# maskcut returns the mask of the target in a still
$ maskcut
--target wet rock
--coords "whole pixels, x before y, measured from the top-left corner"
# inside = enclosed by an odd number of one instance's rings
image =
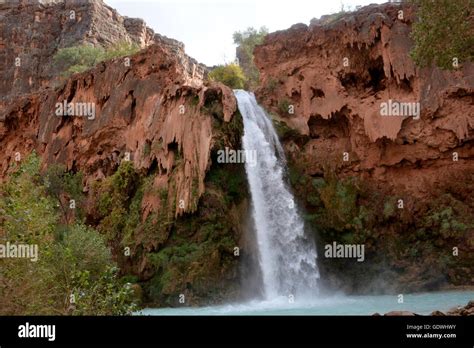
[[[447,314],[448,315],[461,316],[470,316],[474,315],[474,301],[470,301],[465,307],[459,306],[448,311]]]
[[[454,246],[431,223],[424,232],[419,226],[436,214],[454,209],[454,203],[444,201],[447,191],[456,198],[460,211],[451,215],[468,226],[473,210],[471,196],[474,168],[474,64],[466,62],[456,71],[444,71],[434,67],[419,69],[409,58],[412,42],[409,35],[415,18],[414,10],[408,2],[366,6],[354,12],[329,16],[313,21],[310,26],[300,25],[269,34],[255,50],[255,62],[260,71],[260,86],[256,92],[258,100],[271,114],[279,129],[285,129],[282,139],[289,163],[296,195],[315,219],[310,223],[325,244],[345,235],[359,240],[359,229],[352,218],[364,211],[377,214],[380,219],[371,219],[370,227],[361,223],[366,231],[372,230],[371,236],[362,237],[367,252],[372,249],[373,263],[369,257],[360,270],[348,263],[337,265],[329,259],[319,258],[322,281],[346,291],[384,291],[387,283],[392,291],[410,292],[440,290],[446,283],[456,285],[473,284],[473,258],[472,227],[459,232]],[[330,198],[322,196],[321,188],[314,185],[329,178],[339,182],[354,180],[362,184],[361,196],[386,197],[377,202],[358,198],[355,205],[335,205],[338,193]],[[395,101],[419,103],[419,117],[382,116],[382,106]],[[441,249],[449,257],[455,245],[460,251],[455,262],[447,268],[442,264]],[[389,217],[377,212],[380,206],[395,208]],[[332,219],[345,208],[354,211],[355,215]],[[403,209],[397,208],[396,203],[403,196]],[[417,238],[419,232],[428,234],[423,240]],[[326,222],[320,218],[323,211],[327,211]],[[409,258],[408,249],[418,255]],[[396,244],[400,250],[392,253]],[[391,203],[387,197],[394,197]],[[407,235],[413,235],[409,242]]]

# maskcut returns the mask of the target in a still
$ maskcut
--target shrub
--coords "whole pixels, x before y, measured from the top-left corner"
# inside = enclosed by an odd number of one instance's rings
[[[135,309],[130,289],[117,278],[118,273],[104,237],[92,228],[82,225],[74,225],[67,230],[61,242],[54,243],[44,250],[36,268],[36,279],[34,286],[37,292],[47,305],[43,306],[36,305],[30,309],[33,314],[42,313],[47,314],[58,311],[63,314],[86,315],[113,315],[128,314]],[[74,301],[70,301],[72,294]]]
[[[357,187],[352,180],[337,180],[337,178],[330,178],[324,187],[319,188],[320,198],[327,212],[327,217],[331,224],[336,229],[342,230],[350,224],[357,215],[358,211],[357,203],[358,191]]]
[[[212,81],[217,81],[221,82],[229,87],[233,89],[243,89],[246,79],[244,74],[241,68],[236,64],[229,64],[227,65],[222,65],[212,70],[209,74],[209,79]]]
[[[122,284],[118,277],[118,269],[115,267],[107,267],[105,271],[97,278],[92,278],[89,271],[77,272],[73,280],[74,288],[73,293],[77,299],[73,314],[76,315],[126,315],[130,314],[138,308],[132,300],[134,293],[130,283]]]
[[[137,44],[128,42],[126,41],[122,41],[114,44],[106,48],[105,52],[104,53],[103,60],[108,60],[116,58],[123,57],[135,54],[136,53],[140,50],[140,48]]]
[[[289,108],[291,104],[289,100],[287,99],[284,99],[280,100],[278,105],[279,111],[283,114],[289,114]]]
[[[43,181],[44,185],[46,189],[46,193],[55,200],[59,207],[64,221],[68,225],[71,221],[73,216],[80,219],[82,217],[82,213],[80,206],[83,200],[82,187],[82,173],[72,173],[67,171],[65,166],[61,164],[54,164],[47,168]],[[76,207],[74,210],[70,209],[70,202],[71,198],[75,201]]]
[[[54,64],[59,64],[60,68],[64,71],[64,75],[69,75],[73,73],[81,72],[89,69],[104,59],[105,50],[100,46],[84,45],[76,46],[59,49],[53,58]]]
[[[18,168],[7,183],[2,184],[0,199],[0,238],[11,243],[28,243],[37,245],[39,254],[36,262],[26,259],[0,259],[0,313],[13,315],[92,314],[126,314],[134,310],[131,291],[118,278],[110,252],[102,235],[92,228],[81,224],[66,226],[58,225],[57,203],[50,196],[59,195],[64,191],[70,192],[79,191],[78,183],[59,166],[51,167],[43,182],[39,173],[40,161],[36,154],[32,153]],[[75,303],[71,303],[71,294],[75,295]],[[49,183],[48,187],[43,186],[45,181]]]
[[[14,240],[18,242],[34,243],[46,236],[52,235],[55,229],[58,217],[54,205],[53,200],[45,195],[45,188],[39,184],[40,180],[40,160],[34,151],[17,169],[11,178],[9,182],[2,184],[0,199],[0,232],[3,231],[7,240]]]
[[[388,220],[393,217],[396,216],[396,209],[397,203],[396,198],[392,197],[389,197],[384,203],[383,216],[385,220]]]
[[[100,46],[94,46],[86,44],[59,49],[56,53],[53,58],[54,63],[59,65],[63,76],[68,76],[71,74],[83,72],[93,67],[97,64],[102,61],[134,54],[139,50],[138,45],[124,41],[122,41],[108,47],[104,48]]]
[[[415,43],[411,55],[417,65],[422,67],[431,65],[433,62],[438,66],[447,69],[453,69],[453,58],[457,57],[459,61],[466,60],[472,61],[474,54],[474,27],[473,18],[474,0],[458,0],[454,1],[448,0],[411,0],[416,6],[418,19],[413,25],[412,31],[411,35]]]
[[[270,78],[267,83],[267,90],[271,93],[273,93],[275,91],[278,84],[278,81],[274,78]]]

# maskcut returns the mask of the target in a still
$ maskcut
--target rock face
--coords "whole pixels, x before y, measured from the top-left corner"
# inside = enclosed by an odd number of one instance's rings
[[[446,313],[446,315],[461,316],[473,316],[474,314],[474,301],[470,301],[466,306],[457,308],[450,310]]]
[[[200,109],[207,101],[207,97],[214,94],[225,101],[226,110],[223,116],[227,123],[237,109],[231,91],[221,85],[196,89],[186,85],[183,68],[170,53],[156,44],[145,51],[131,58],[130,67],[126,67],[120,60],[102,64],[87,73],[75,75],[63,86],[54,90],[42,91],[5,102],[2,106],[3,112],[0,116],[2,127],[2,148],[7,150],[0,166],[2,175],[6,174],[15,153],[26,154],[34,150],[40,152],[45,164],[64,163],[70,170],[81,169],[90,181],[110,175],[120,162],[125,153],[129,153],[137,169],[148,169],[154,160],[160,173],[169,174],[175,163],[175,158],[179,151],[185,164],[183,176],[179,181],[177,194],[187,202],[181,212],[192,211],[189,197],[194,179],[198,184],[199,196],[203,193],[203,180],[209,164],[212,142],[212,125],[210,117],[202,117]],[[56,116],[57,104],[70,104],[89,103],[95,107],[95,115],[79,117]],[[157,147],[161,151],[151,151]]]
[[[16,6],[1,4],[3,61],[11,62],[14,57],[20,55],[23,63],[17,68],[7,67],[1,71],[2,81],[0,107],[0,178],[5,181],[13,164],[34,151],[40,155],[44,170],[55,164],[63,164],[70,172],[82,172],[85,200],[81,207],[87,223],[105,234],[123,274],[135,276],[144,286],[146,301],[170,305],[177,304],[179,294],[185,294],[188,304],[210,301],[217,302],[224,297],[236,296],[239,276],[237,259],[233,255],[233,248],[238,245],[242,232],[242,219],[246,204],[245,181],[236,182],[245,178],[242,165],[221,165],[216,163],[216,152],[224,147],[239,148],[243,127],[232,91],[221,84],[204,84],[202,66],[185,54],[183,44],[154,33],[140,20],[123,18],[99,1],[67,2],[24,2]],[[90,70],[72,76],[57,87],[50,86],[51,56],[58,48],[83,42],[98,44],[112,43],[125,38],[140,43],[145,49],[130,57],[130,64],[125,64],[122,58],[102,62]],[[229,195],[226,178],[230,172],[240,192]],[[76,22],[68,22],[67,13],[75,11]],[[25,42],[31,43],[23,48]]]
[[[130,67],[125,67],[121,60],[106,62],[87,72],[75,75],[62,86],[54,90],[47,89],[2,103],[0,119],[1,172],[4,179],[17,155],[26,156],[34,150],[42,157],[44,168],[60,162],[73,172],[81,171],[84,175],[84,189],[91,199],[86,208],[89,223],[114,234],[115,252],[119,255],[127,245],[132,249],[131,258],[120,259],[123,269],[146,282],[157,272],[149,259],[151,253],[158,252],[173,235],[170,230],[180,216],[187,213],[187,218],[210,198],[200,199],[205,191],[205,178],[211,167],[211,153],[225,146],[239,148],[240,137],[225,132],[226,124],[235,125],[239,120],[235,114],[236,104],[231,90],[222,85],[203,86],[198,88],[187,85],[183,68],[174,55],[157,45],[152,45],[146,50],[132,57]],[[149,227],[145,232],[139,223],[133,229],[134,238],[122,235],[123,229],[112,229],[103,221],[108,216],[99,214],[102,191],[96,189],[98,183],[116,172],[119,165],[129,159],[138,175],[149,180],[144,193],[138,202],[138,218]],[[206,255],[191,271],[205,279],[208,270],[223,276],[202,285],[202,298],[194,299],[192,293],[185,292],[191,302],[206,299],[205,289],[236,278],[236,269],[230,271],[231,279],[224,278],[221,260],[223,250],[215,247],[211,263]],[[233,233],[220,232],[229,241],[225,250],[232,250],[240,237],[239,221],[240,217],[234,208],[222,206],[210,201],[207,212],[217,208],[230,215],[226,218]],[[91,102],[95,109],[94,116],[59,116],[55,114],[58,103],[82,104]],[[168,296],[184,291],[182,281],[191,282],[193,278],[190,274],[187,278],[176,278]],[[199,226],[187,230],[189,244],[193,241],[193,235],[199,231]],[[129,203],[122,210],[123,218],[128,219],[131,214]],[[137,196],[137,186],[128,192],[130,198]],[[201,219],[208,222],[205,213],[201,212]],[[236,265],[231,257],[229,268]]]
[[[85,202],[82,207],[86,222],[101,231],[108,239],[123,274],[135,276],[143,286],[145,301],[177,306],[179,295],[185,294],[187,304],[216,302],[238,296],[240,273],[234,248],[241,245],[248,202],[244,167],[240,164],[230,165],[216,163],[217,151],[227,148],[240,149],[243,126],[232,91],[223,85],[204,83],[205,67],[186,55],[183,44],[155,33],[139,19],[125,18],[99,1],[25,1],[0,4],[0,149],[0,180],[6,180],[12,164],[35,150],[41,157],[44,169],[59,162],[72,172],[83,172]],[[370,6],[335,20],[313,21],[310,26],[300,25],[270,35],[256,50],[256,62],[261,72],[262,84],[256,96],[273,113],[289,157],[290,179],[314,229],[318,231],[321,274],[328,286],[356,290],[400,288],[404,291],[438,288],[445,283],[473,284],[474,238],[472,219],[474,215],[473,118],[473,66],[465,63],[455,72],[415,68],[407,55],[411,44],[408,35],[414,12],[405,5]],[[106,45],[123,40],[137,42],[144,50],[130,57],[130,66],[120,58],[102,63],[55,86],[52,82],[56,72],[51,59],[59,48],[80,44]],[[324,258],[324,243],[362,243],[366,248],[364,265],[351,260],[332,261]],[[382,101],[420,102],[420,119],[379,116]],[[73,116],[64,113],[71,105]]]
[[[122,41],[133,42],[144,48],[154,43],[168,46],[179,59],[182,65],[186,67],[186,73],[189,79],[202,79],[206,69],[204,65],[200,64],[185,54],[183,44],[179,42],[154,33],[145,23],[142,19],[123,17],[115,10],[104,4],[102,0],[97,1],[83,0],[65,0],[61,1],[25,1],[0,3],[0,75],[2,79],[0,83],[0,96],[27,93],[47,86],[58,72],[52,62],[52,58],[55,52],[61,48],[84,44],[107,46]]]
[[[474,278],[471,265],[474,248],[474,203],[472,199],[474,164],[474,64],[464,62],[454,71],[442,71],[436,68],[417,69],[408,55],[413,42],[409,36],[414,17],[414,9],[407,4],[369,5],[356,12],[313,20],[309,26],[298,24],[287,30],[271,33],[255,51],[255,61],[261,73],[260,87],[256,92],[257,98],[272,114],[281,131],[290,161],[290,172],[295,189],[307,211],[313,214],[313,228],[320,231],[320,245],[344,238],[365,243],[369,258],[378,257],[379,269],[370,271],[362,265],[346,265],[340,269],[345,278],[350,273],[372,273],[372,281],[383,270],[394,270],[378,288],[394,288],[400,280],[406,287],[410,282],[414,289],[437,286],[444,282],[473,284]],[[382,104],[393,102],[419,103],[421,113],[417,117],[381,116]],[[430,277],[430,259],[437,264],[442,253],[451,267],[443,267]],[[361,189],[367,194],[351,194],[341,183],[349,178],[358,180],[353,190]],[[335,198],[328,199],[330,175],[336,176],[339,183],[334,185]],[[409,233],[418,233],[421,242],[431,240],[433,245],[418,245],[415,237],[410,241]],[[360,280],[342,280],[352,288],[365,287]],[[330,207],[337,197],[351,198],[337,205]],[[330,268],[330,261],[320,256],[324,274],[325,265]],[[361,207],[378,215],[368,219]],[[453,259],[453,246],[463,251]],[[409,251],[420,258],[418,262],[405,254]],[[465,224],[456,231],[454,220]],[[403,199],[403,207],[395,206],[399,199]],[[427,285],[430,279],[436,279],[435,284]],[[398,255],[392,255],[396,244]],[[438,252],[427,252],[432,247]]]
[[[279,113],[287,125],[310,138],[304,149],[311,156],[331,156],[335,159],[342,158],[342,152],[349,151],[349,161],[344,166],[344,171],[364,172],[371,171],[383,185],[403,186],[416,195],[423,195],[424,191],[419,183],[436,182],[443,173],[439,168],[452,165],[452,152],[459,152],[459,160],[456,164],[456,172],[472,168],[473,149],[471,141],[474,124],[473,90],[474,82],[474,66],[466,63],[460,70],[453,73],[433,69],[417,70],[408,55],[411,45],[409,37],[410,24],[413,20],[412,8],[389,5],[382,7],[372,6],[322,27],[314,20],[311,26],[296,25],[287,31],[270,34],[263,45],[256,49],[256,62],[261,71],[261,87],[257,92],[260,100],[271,110]],[[421,106],[421,119],[397,117],[380,117],[380,103],[389,100],[396,101],[419,102]],[[435,168],[429,166],[413,171],[414,177],[396,175],[393,169],[403,162],[417,163],[438,160]],[[277,108],[282,99],[294,106],[294,115],[283,115]],[[337,128],[332,130],[333,134],[326,134],[332,121]],[[397,19],[399,9],[404,11],[403,20]],[[348,59],[348,66],[344,67],[344,58]]]

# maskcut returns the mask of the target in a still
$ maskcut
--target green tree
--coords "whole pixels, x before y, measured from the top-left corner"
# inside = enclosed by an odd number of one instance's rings
[[[35,284],[36,293],[41,294],[45,297],[43,303],[52,303],[51,308],[42,305],[30,310],[34,313],[46,313],[58,311],[64,314],[83,315],[108,315],[127,314],[135,309],[132,299],[132,292],[128,285],[122,283],[118,277],[118,270],[112,260],[112,256],[104,237],[93,228],[82,225],[74,225],[67,229],[61,241],[56,242],[44,251],[37,268],[37,278],[41,280]],[[70,301],[72,294],[74,301]]]
[[[433,63],[442,68],[449,69],[453,69],[453,59],[457,58],[461,64],[462,61],[472,61],[474,54],[474,0],[411,0],[415,5],[418,20],[413,24],[411,36],[414,40],[415,44],[411,54],[416,64],[422,67],[429,66]]]
[[[6,240],[14,240],[18,242],[29,243],[35,243],[54,232],[58,216],[52,199],[46,196],[44,187],[40,185],[41,181],[40,168],[40,160],[34,151],[16,170],[9,181],[1,185],[0,204],[0,231]]]
[[[268,33],[268,29],[266,27],[262,27],[258,30],[252,27],[250,27],[243,31],[234,32],[233,36],[234,44],[238,45],[237,50],[237,57],[247,79],[247,87],[251,89],[255,88],[258,84],[259,78],[259,72],[254,62],[254,47],[261,44]]]
[[[74,217],[80,219],[82,217],[81,204],[83,200],[82,187],[82,173],[72,173],[67,171],[65,166],[61,164],[54,164],[49,166],[44,177],[44,186],[46,189],[46,193],[51,197],[55,199],[60,209],[64,223],[69,224]],[[74,200],[74,209],[71,208],[71,200]]]
[[[59,49],[53,58],[54,64],[59,64],[61,69],[64,71],[64,75],[81,72],[89,69],[104,59],[105,51],[101,46],[94,46],[85,44],[83,45],[70,47]]]
[[[104,60],[107,60],[120,57],[128,56],[134,54],[140,50],[140,48],[136,43],[132,43],[125,41],[120,41],[108,47],[105,51],[104,56]]]
[[[11,176],[9,181],[0,185],[0,243],[20,244],[32,244],[37,246],[37,260],[14,258],[0,258],[0,314],[23,315],[77,314],[81,315],[108,314],[127,314],[134,310],[133,295],[131,288],[119,279],[116,267],[104,237],[93,228],[80,224],[65,226],[59,225],[58,202],[52,197],[64,191],[69,192],[79,191],[78,183],[58,165],[49,171],[44,182],[40,172],[40,159],[34,152],[25,159]],[[44,186],[45,181],[50,183],[49,187]],[[70,301],[73,294],[76,301]]]
[[[209,74],[209,79],[213,81],[217,81],[221,82],[231,88],[236,89],[243,89],[245,85],[246,79],[244,74],[240,66],[236,64],[230,63],[232,64],[218,66],[218,67],[212,70]]]
[[[59,65],[61,70],[63,71],[63,76],[67,77],[71,74],[82,72],[87,70],[93,67],[102,61],[134,54],[139,51],[140,47],[136,44],[125,41],[121,41],[105,48],[101,46],[95,46],[87,44],[59,49],[56,53],[53,58],[54,63]]]

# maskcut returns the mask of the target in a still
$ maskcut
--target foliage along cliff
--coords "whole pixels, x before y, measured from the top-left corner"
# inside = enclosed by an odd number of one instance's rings
[[[432,289],[450,285],[474,285],[474,241],[474,142],[474,64],[462,61],[454,71],[444,71],[437,68],[417,68],[409,56],[413,43],[409,36],[415,17],[414,7],[404,4],[370,5],[352,13],[334,15],[312,20],[310,25],[298,24],[288,29],[267,35],[264,42],[255,48],[255,62],[260,71],[260,86],[256,92],[257,98],[273,115],[289,157],[289,178],[307,213],[307,221],[319,237],[319,262],[322,269],[322,279],[327,285],[351,291],[372,291],[376,290],[405,291]],[[366,261],[328,259],[324,257],[324,245],[334,242],[365,244]],[[396,102],[419,103],[421,112],[418,117],[381,116],[381,103]]]
[[[104,235],[123,276],[132,282],[143,285],[143,300],[156,305],[178,305],[182,294],[186,304],[207,303],[238,296],[239,272],[239,256],[234,250],[240,243],[247,194],[243,164],[217,164],[217,151],[226,148],[239,149],[243,127],[232,90],[221,84],[203,82],[202,66],[184,54],[184,47],[176,41],[152,34],[144,25],[136,38],[145,49],[134,55],[102,62],[85,72],[73,75],[62,83],[52,84],[54,67],[50,66],[53,53],[72,37],[95,41],[120,39],[124,36],[133,36],[130,30],[130,19],[124,19],[101,2],[65,2],[55,3],[20,3],[18,7],[2,4],[2,47],[6,48],[3,58],[8,64],[2,67],[2,94],[0,118],[0,177],[7,182],[15,171],[15,163],[22,163],[33,151],[40,156],[43,173],[53,166],[62,165],[69,173],[82,175],[82,193],[72,214],[66,211],[61,220],[68,225],[71,217],[95,228]],[[59,109],[71,106],[94,112],[86,115],[57,115]],[[70,194],[60,191],[58,201],[68,206]],[[21,54],[23,63],[15,67],[14,57]],[[33,18],[27,31],[18,26]],[[75,10],[76,20],[69,22],[69,10]],[[28,82],[27,75],[40,77]],[[36,35],[39,31],[50,36]],[[46,38],[44,45],[37,41]]]

